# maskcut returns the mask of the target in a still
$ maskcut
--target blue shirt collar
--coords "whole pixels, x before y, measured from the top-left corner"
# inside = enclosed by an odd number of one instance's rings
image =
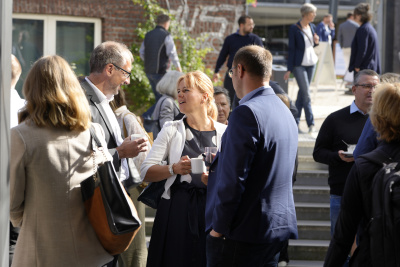
[[[239,101],[239,105],[241,105],[252,98],[255,94],[261,90],[268,88],[269,88],[271,87],[267,87],[261,86],[263,87],[260,87],[254,90],[247,94]]]
[[[350,107],[350,114],[352,114],[356,112],[358,112],[362,114],[362,115],[366,115],[366,113],[365,113],[359,109],[355,103],[355,101],[353,101]]]

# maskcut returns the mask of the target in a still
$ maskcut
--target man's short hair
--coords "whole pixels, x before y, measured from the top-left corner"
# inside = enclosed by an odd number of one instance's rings
[[[101,73],[107,64],[114,64],[118,66],[122,66],[126,64],[127,60],[133,61],[133,56],[131,52],[125,44],[120,43],[112,41],[106,41],[96,47],[93,51],[90,58],[90,73]]]
[[[11,81],[13,81],[17,80],[20,76],[22,72],[22,69],[20,63],[16,57],[12,54],[11,55]]]
[[[246,19],[251,19],[253,18],[247,15],[243,15],[238,19],[238,23],[240,27],[240,24],[244,24],[246,23]]]
[[[359,71],[355,77],[354,80],[354,85],[357,85],[359,81],[361,76],[365,75],[370,76],[375,76],[379,78],[379,75],[374,71],[369,69],[365,69],[360,71]]]
[[[239,49],[235,56],[233,61],[235,65],[240,64],[243,66],[244,70],[248,72],[252,76],[261,78],[265,80],[269,79],[272,73],[272,55],[269,51],[262,47],[255,45],[249,45]]]
[[[230,99],[228,90],[222,87],[216,86],[214,86],[214,96],[222,94],[225,95],[227,101],[229,106],[230,106],[231,101]]]
[[[346,18],[348,19],[353,16],[353,13],[350,12],[348,13]]]
[[[332,14],[326,13],[328,14],[325,14],[323,18],[328,18],[332,17]]]
[[[170,21],[170,17],[169,16],[165,14],[160,14],[162,15],[158,15],[155,21],[157,25],[161,25],[166,23],[166,22]]]

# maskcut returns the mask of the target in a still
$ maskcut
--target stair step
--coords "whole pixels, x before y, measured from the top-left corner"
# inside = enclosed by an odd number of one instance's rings
[[[299,164],[298,169],[301,170],[328,170],[328,165],[316,162],[314,160],[312,156],[313,155],[300,155],[298,156]]]
[[[300,239],[298,240],[289,240],[289,244],[288,251],[290,257],[297,260],[310,261],[324,261],[329,245],[330,241],[328,240],[306,240]]]
[[[313,203],[299,202],[295,202],[295,204],[297,220],[311,220],[326,221],[330,221],[330,204],[328,203]]]
[[[328,175],[328,170],[298,170],[296,176],[296,180],[295,185],[307,185],[324,186],[328,185],[328,179],[329,173]]]
[[[323,240],[329,240],[331,239],[330,232],[330,221],[320,221],[302,220],[298,220],[297,224],[299,239]]]
[[[147,217],[146,215],[145,222],[145,228],[146,236],[151,236],[152,232],[152,230],[154,223],[154,217]]]
[[[330,201],[329,194],[330,190],[329,186],[325,186],[303,185],[297,185],[295,184],[293,188],[294,200],[296,202],[308,202],[325,203],[329,203]]]
[[[299,141],[298,144],[298,155],[307,155],[309,156],[313,154],[314,147],[315,145],[315,141]]]
[[[287,267],[323,267],[323,261],[308,261],[294,260],[290,260],[289,265],[288,263]]]

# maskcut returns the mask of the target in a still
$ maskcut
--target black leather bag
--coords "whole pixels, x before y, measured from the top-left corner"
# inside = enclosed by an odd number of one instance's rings
[[[112,255],[117,255],[125,251],[129,246],[141,226],[141,222],[139,218],[135,207],[131,199],[126,192],[117,175],[111,161],[107,161],[96,169],[95,158],[95,153],[93,153],[94,175],[81,182],[81,190],[86,212],[90,222],[95,231],[98,238],[104,249]],[[93,150],[101,151],[104,149],[96,135],[92,126],[90,129]]]
[[[138,197],[138,201],[140,201],[146,205],[154,209],[158,209],[158,205],[161,199],[161,196],[165,190],[164,185],[165,187],[166,180],[161,180],[163,181],[149,183],[149,184],[142,192]]]

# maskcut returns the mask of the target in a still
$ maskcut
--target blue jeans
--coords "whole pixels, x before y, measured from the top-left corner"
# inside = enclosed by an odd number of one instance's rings
[[[163,74],[152,74],[146,73],[146,75],[152,88],[152,90],[155,96],[156,101],[154,105],[153,105],[142,115],[144,119],[145,118],[150,119],[155,108],[155,106],[159,98],[161,98],[161,94],[156,91],[156,87],[158,83],[162,78],[165,75]]]
[[[335,227],[340,211],[341,200],[341,196],[335,195],[330,195],[330,212],[331,230],[331,237],[333,237]]]
[[[243,266],[262,267],[276,267],[278,263],[279,252],[283,246],[283,243],[269,244],[255,244],[242,242],[224,238],[217,238],[208,234],[206,238],[207,267],[230,267],[235,266],[239,267]]]
[[[315,65],[311,66],[298,66],[294,67],[292,72],[295,77],[298,84],[299,88],[297,99],[295,103],[298,113],[296,119],[298,125],[300,120],[302,109],[304,109],[306,121],[308,126],[314,125],[314,119],[311,106],[311,102],[310,91],[309,87],[315,70]]]

